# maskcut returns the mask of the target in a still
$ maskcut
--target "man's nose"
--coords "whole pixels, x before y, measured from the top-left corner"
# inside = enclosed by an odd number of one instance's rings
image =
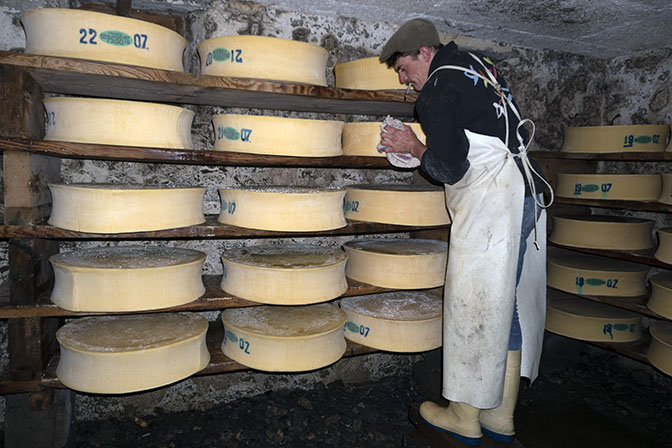
[[[408,82],[408,78],[405,73],[401,72],[400,74],[399,72],[399,79],[401,84],[405,84]]]

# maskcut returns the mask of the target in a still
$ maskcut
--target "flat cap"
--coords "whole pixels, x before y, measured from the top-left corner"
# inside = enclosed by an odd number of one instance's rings
[[[437,29],[431,21],[421,18],[417,18],[409,21],[402,25],[389,39],[383,48],[379,60],[385,62],[392,57],[392,55],[398,52],[403,53],[417,51],[423,46],[431,47],[440,45],[440,41]]]

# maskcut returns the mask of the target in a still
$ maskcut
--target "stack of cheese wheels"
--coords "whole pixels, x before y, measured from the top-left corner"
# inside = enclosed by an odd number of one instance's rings
[[[657,201],[660,195],[662,184],[661,176],[657,174],[588,174],[558,173],[557,178],[557,186],[555,192],[557,197],[617,200],[648,201]]]
[[[219,189],[221,204],[221,211],[218,218],[219,222],[224,224],[255,229],[292,232],[330,230],[345,227],[346,223],[343,213],[343,201],[345,194],[345,190],[333,188],[268,186],[266,187],[248,187],[226,188]]]
[[[60,345],[60,358],[57,370],[58,380],[69,388],[88,393],[119,394],[146,390],[175,382],[198,372],[208,364],[210,357],[206,344],[207,320],[199,315],[184,313],[146,315],[104,316],[78,319],[63,326],[57,331],[56,337]]]
[[[650,363],[668,375],[672,375],[672,323],[668,322],[656,321],[651,324],[649,328],[651,336],[651,341],[647,353],[647,357]]]
[[[304,305],[328,301],[342,295],[348,287],[345,275],[347,256],[341,249],[333,249],[312,245],[290,244],[292,245],[270,245],[228,250],[221,256],[224,269],[221,285],[223,291],[245,299],[260,303],[280,305]]]
[[[152,23],[120,16],[82,10],[50,8],[26,11],[21,18],[26,32],[26,53],[52,56],[80,58],[178,71],[183,71],[183,54],[187,41],[177,33],[169,29]]]
[[[340,302],[340,306],[346,313],[347,321],[344,327],[345,338],[359,344],[385,351],[398,352],[420,352],[434,349],[442,346],[442,297],[438,291],[400,291],[344,298]]]
[[[399,76],[393,68],[388,67],[386,63],[381,63],[378,57],[370,57],[334,65],[335,83],[336,88],[371,90],[406,90],[407,86],[403,84],[399,81]]]
[[[177,228],[203,223],[205,219],[202,210],[202,202],[206,189],[199,187],[153,187],[137,185],[79,184],[49,184],[52,197],[52,210],[48,223],[56,227],[82,232],[101,233],[116,233],[150,231]]]
[[[352,241],[345,244],[344,248],[349,257],[346,267],[346,277],[361,282],[380,287],[400,289],[413,289],[437,287],[444,285],[446,268],[448,245],[444,241],[421,239],[373,239],[375,240]]]
[[[221,76],[283,81],[323,86],[327,86],[326,77],[326,65],[328,54],[327,50],[319,46],[303,42],[263,36],[234,35],[211,38],[202,42],[198,46],[202,74]]]
[[[347,187],[347,192],[344,205],[346,218],[358,221],[417,226],[434,226],[450,224],[450,220],[446,206],[443,188],[429,185],[414,185],[384,184],[382,185],[356,185]]]
[[[567,152],[590,153],[642,152],[661,152],[665,150],[666,140],[669,131],[666,125],[625,125],[623,126],[602,126],[566,127],[564,133],[564,142],[561,151]]]
[[[92,98],[53,97],[43,99],[47,114],[47,127],[45,140],[67,141],[85,143],[147,147],[156,147],[180,149],[192,149],[191,128],[194,112],[184,108],[170,105],[132,101]]]
[[[597,342],[631,342],[641,338],[641,315],[628,311],[586,299],[561,293],[548,295],[545,328],[554,333],[576,339]]]
[[[646,276],[649,269],[647,266],[615,259],[561,250],[549,250],[547,262],[547,284],[552,287],[564,291],[582,295],[605,296],[632,297],[641,296],[647,294]]]
[[[662,228],[657,231],[658,234],[659,244],[654,256],[659,260],[672,265],[672,227],[668,227],[666,228]]]
[[[553,230],[548,240],[557,244],[574,247],[613,250],[645,250],[654,247],[651,235],[653,227],[653,221],[638,218],[596,215],[586,216],[563,216],[559,215],[553,217]]]
[[[378,152],[377,146],[380,142],[381,127],[382,122],[358,122],[354,123],[346,123],[343,128],[342,145],[343,154],[347,155],[360,156],[387,157],[385,153]],[[426,137],[419,123],[403,123],[407,126],[410,126],[421,142],[425,143]]]
[[[672,205],[672,174],[661,174],[662,181],[662,185],[660,195],[657,201],[665,204]]]
[[[213,116],[213,123],[216,135],[214,149],[221,151],[232,151],[246,153],[304,157],[328,157],[342,155],[341,138],[344,123],[339,121],[288,118],[267,116],[232,114],[222,114]]]
[[[651,286],[651,294],[647,302],[647,307],[655,313],[668,319],[672,319],[672,273],[668,272],[664,272],[651,276],[649,279]]]
[[[221,317],[225,332],[221,348],[224,354],[239,363],[258,370],[291,372],[312,370],[324,367],[340,359],[345,351],[346,345],[342,329],[347,317],[336,305],[326,303],[298,307],[268,306],[228,309],[223,312]]]
[[[195,300],[206,291],[202,281],[202,266],[206,256],[201,251],[173,248],[149,247],[102,247],[54,255],[49,258],[54,270],[55,278],[51,299],[57,306],[71,311],[116,312],[158,309],[181,305]]]

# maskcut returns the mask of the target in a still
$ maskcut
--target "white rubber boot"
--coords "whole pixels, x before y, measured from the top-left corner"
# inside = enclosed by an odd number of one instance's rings
[[[480,414],[480,423],[484,432],[491,438],[497,441],[505,443],[513,442],[515,433],[514,426],[514,413],[517,401],[520,382],[521,356],[521,350],[508,351],[502,404],[497,408],[482,410]]]
[[[479,422],[479,417],[480,409],[476,408],[465,403],[451,402],[448,407],[444,407],[432,402],[426,401],[421,404],[419,410],[420,415],[423,420],[436,429],[440,431],[447,432],[463,443],[470,445],[476,445],[480,444],[482,438],[482,434]]]

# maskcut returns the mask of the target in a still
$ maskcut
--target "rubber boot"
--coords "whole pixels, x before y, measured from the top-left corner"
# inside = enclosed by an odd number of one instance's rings
[[[514,412],[517,401],[520,382],[521,356],[521,350],[508,351],[502,404],[498,407],[492,409],[482,410],[480,414],[480,423],[484,432],[491,438],[497,441],[505,443],[511,443],[514,439]]]
[[[440,431],[449,433],[458,440],[463,443],[470,445],[476,445],[480,444],[482,438],[482,434],[479,422],[479,417],[480,409],[476,408],[465,403],[453,402],[447,407],[443,407],[429,401],[421,403],[419,410],[420,416],[426,423]]]

